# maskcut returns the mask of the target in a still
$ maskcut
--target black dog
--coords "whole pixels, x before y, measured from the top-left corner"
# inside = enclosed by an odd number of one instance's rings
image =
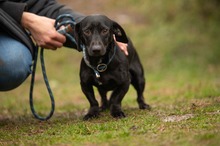
[[[137,101],[140,109],[150,109],[150,106],[144,102],[143,92],[145,87],[144,71],[137,54],[131,41],[127,37],[122,27],[117,23],[102,15],[92,15],[86,17],[80,22],[75,26],[74,34],[79,50],[81,51],[83,50],[84,57],[81,62],[80,75],[81,83],[81,87],[83,92],[87,98],[90,104],[90,109],[83,119],[86,120],[98,116],[100,111],[98,102],[95,98],[93,86],[96,86],[101,96],[101,110],[104,110],[110,108],[111,116],[118,118],[126,117],[121,108],[121,103],[123,98],[127,92],[129,88],[130,83],[133,85],[137,92]],[[117,45],[114,40],[113,35],[115,35],[116,40],[128,44],[128,51],[129,55],[127,56],[123,53]],[[109,100],[108,100],[106,95],[108,91],[112,91],[113,91]]]

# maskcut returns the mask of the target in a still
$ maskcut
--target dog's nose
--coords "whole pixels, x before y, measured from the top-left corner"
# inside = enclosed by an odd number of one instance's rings
[[[92,52],[96,54],[101,52],[102,47],[100,46],[102,45],[93,45],[92,50]]]

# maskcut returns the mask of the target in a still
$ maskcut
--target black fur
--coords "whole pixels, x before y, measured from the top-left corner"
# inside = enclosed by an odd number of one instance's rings
[[[137,92],[137,101],[140,109],[150,109],[150,106],[144,102],[143,92],[145,87],[144,71],[138,56],[132,43],[127,37],[125,32],[121,26],[117,23],[111,20],[107,17],[103,15],[92,15],[86,17],[80,22],[75,26],[74,35],[78,44],[78,50],[82,50],[82,46],[85,46],[86,57],[89,63],[93,67],[95,67],[102,63],[108,64],[106,71],[99,73],[101,78],[97,78],[95,74],[93,69],[87,65],[84,59],[82,59],[81,64],[80,73],[81,87],[83,92],[87,98],[90,104],[90,108],[87,114],[85,115],[84,120],[90,119],[98,116],[101,108],[101,110],[110,109],[111,115],[114,117],[119,118],[126,117],[121,108],[121,103],[123,98],[127,92],[129,88],[130,83],[133,85]],[[129,55],[127,57],[120,49],[117,45],[114,40],[113,35],[115,35],[116,40],[128,44],[128,51]],[[99,104],[95,97],[94,93],[93,86],[96,86],[101,96],[101,106],[99,109]],[[106,95],[108,91],[113,91],[109,100],[108,100]],[[111,61],[108,65],[109,59]]]

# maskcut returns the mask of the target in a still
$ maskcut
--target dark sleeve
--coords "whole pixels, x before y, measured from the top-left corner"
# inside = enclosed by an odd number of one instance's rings
[[[44,16],[55,19],[60,15],[63,14],[71,14],[75,20],[77,22],[81,21],[85,16],[85,15],[78,12],[74,11],[70,8],[67,6],[61,4],[54,0],[51,0],[44,3],[44,9],[40,9],[37,7],[30,7],[32,6],[28,4],[28,11],[35,13],[38,13],[36,14]],[[67,39],[65,43],[64,42],[64,46],[71,48],[77,48],[77,45],[73,42],[67,37]],[[42,5],[42,0],[40,4],[38,0],[39,5]]]
[[[80,20],[84,15],[77,12],[75,12],[70,8],[66,8],[68,7],[64,5],[60,3],[59,3],[55,0],[29,0],[25,2],[27,5],[27,11],[41,16],[45,16],[50,18],[55,19],[61,14],[65,14],[67,13],[73,15],[74,19],[76,20]]]
[[[71,14],[77,22],[84,18],[84,15],[80,13],[74,11],[70,8],[67,8],[66,6],[59,3],[55,0],[28,0],[24,2],[26,3],[18,2],[13,2],[4,0],[0,0],[0,8],[20,24],[21,18],[24,11],[25,11],[36,14],[41,16],[45,16],[51,18],[56,19],[59,15],[64,14]],[[67,38],[67,40],[64,46],[72,48],[76,48],[76,45]],[[1,25],[1,21],[0,23]]]
[[[0,1],[0,9],[1,9],[7,13],[9,15],[15,20],[19,23],[20,23],[22,16],[24,9],[25,11],[26,5],[25,3],[21,3],[8,1],[2,1],[4,0]]]

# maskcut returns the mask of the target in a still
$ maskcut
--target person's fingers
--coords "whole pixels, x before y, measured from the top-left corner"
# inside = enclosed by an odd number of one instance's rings
[[[117,42],[122,51],[124,52],[126,56],[128,56],[127,45],[128,44]]]
[[[40,48],[48,49],[55,50],[58,48],[55,46],[59,45],[58,46],[63,44],[59,44],[59,43],[55,45],[53,44],[55,43],[47,43],[43,41],[39,40],[37,41],[36,42],[37,46],[42,47]]]
[[[45,45],[37,45],[40,47],[46,49],[53,50],[57,50],[57,48],[51,45],[47,45],[49,44]]]
[[[50,46],[53,46],[53,48],[61,48],[63,45],[64,44],[58,41],[53,40],[47,44]]]
[[[37,40],[36,42],[38,46],[43,47],[49,49],[61,48],[62,47],[64,42],[65,42],[66,38],[63,36],[60,37],[60,38],[56,36],[55,35],[52,39],[51,37],[44,38],[41,40]]]
[[[121,50],[125,53],[126,56],[128,56],[127,45],[127,44],[119,42],[116,41],[116,42]]]
[[[64,43],[66,42],[66,37],[62,34],[61,34],[58,32],[56,32],[54,39],[53,37],[54,40],[59,42],[63,44]]]
[[[127,57],[129,55],[127,50],[127,46],[129,46],[125,43],[118,42],[115,37],[115,35],[113,35],[113,37],[115,41],[121,50],[122,51],[124,52]]]

